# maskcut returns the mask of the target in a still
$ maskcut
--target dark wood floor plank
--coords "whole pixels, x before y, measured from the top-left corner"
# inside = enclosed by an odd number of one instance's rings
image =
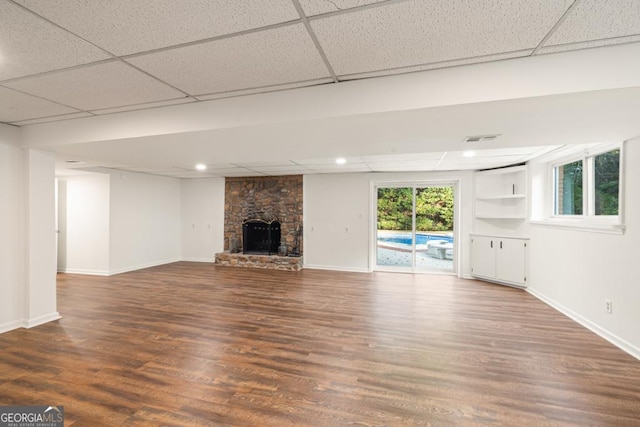
[[[320,426],[640,426],[640,362],[521,290],[451,277],[382,273],[365,274],[308,270],[289,272],[221,267],[208,264],[183,262],[107,277],[58,275],[58,301],[61,320],[27,330],[18,330],[0,335],[0,404],[64,404],[67,425]]]

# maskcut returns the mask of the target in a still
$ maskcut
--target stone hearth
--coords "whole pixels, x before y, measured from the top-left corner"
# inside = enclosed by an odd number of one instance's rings
[[[223,252],[215,255],[215,264],[225,266],[243,267],[269,269],[292,271],[299,271],[302,267],[302,257],[291,257],[271,255],[257,255]]]

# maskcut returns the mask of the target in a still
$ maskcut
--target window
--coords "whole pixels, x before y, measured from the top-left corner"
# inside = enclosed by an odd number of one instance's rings
[[[557,166],[554,169],[555,195],[555,206],[554,213],[557,215],[582,215],[583,211],[583,161],[581,160]]]
[[[556,218],[597,219],[619,223],[620,205],[620,187],[621,175],[620,171],[621,155],[621,145],[617,144],[613,146],[609,145],[597,151],[588,152],[578,157],[568,158],[565,162],[554,165],[553,170],[554,195],[553,214]]]
[[[620,171],[620,150],[617,149],[594,156],[594,206],[593,211],[595,215],[618,215],[619,211],[619,193]]]

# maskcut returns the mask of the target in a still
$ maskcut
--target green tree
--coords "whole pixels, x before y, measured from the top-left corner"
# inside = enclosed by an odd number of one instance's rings
[[[595,178],[595,215],[618,215],[619,176],[619,150],[614,150],[595,156],[594,160]]]
[[[453,191],[452,187],[425,187],[427,188],[416,188],[416,231],[449,231],[453,229],[453,216],[454,212]],[[412,230],[413,194],[413,188],[379,188],[378,193],[378,230]]]

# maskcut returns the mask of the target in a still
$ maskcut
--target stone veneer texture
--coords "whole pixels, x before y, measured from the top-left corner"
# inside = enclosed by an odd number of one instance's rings
[[[279,220],[281,224],[281,241],[286,242],[289,253],[293,250],[296,229],[302,228],[303,212],[303,175],[289,175],[287,176],[261,177],[234,177],[225,179],[225,202],[224,249],[229,251],[229,241],[235,236],[240,250],[242,250],[242,223],[249,219]],[[302,233],[300,233],[299,250],[302,255]]]

